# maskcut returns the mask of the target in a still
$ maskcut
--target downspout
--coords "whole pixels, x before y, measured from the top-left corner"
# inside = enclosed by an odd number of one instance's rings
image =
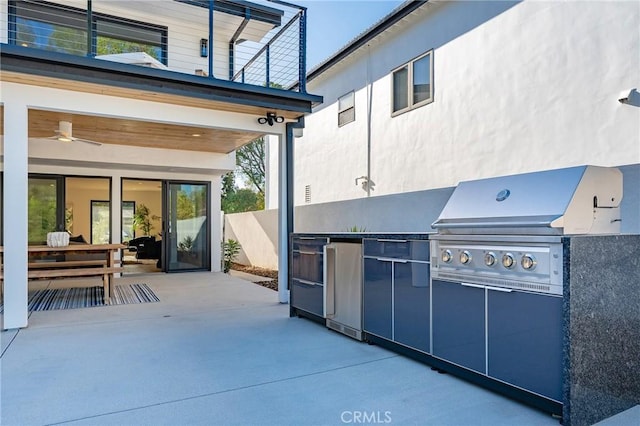
[[[367,197],[371,197],[371,145],[372,111],[372,106],[373,90],[371,72],[371,49],[369,43],[367,46],[367,70],[366,74],[367,94],[367,169],[366,173],[367,179]]]
[[[294,188],[293,184],[294,170],[294,129],[304,129],[304,117],[300,117],[297,122],[286,123],[285,141],[280,140],[279,153],[279,164],[280,168],[279,185],[279,227],[279,237],[278,276],[278,297],[280,303],[289,303],[289,285],[288,281],[289,275],[290,235],[294,230]]]

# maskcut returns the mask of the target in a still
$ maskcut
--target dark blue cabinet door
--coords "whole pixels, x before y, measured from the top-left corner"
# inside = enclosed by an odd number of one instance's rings
[[[323,285],[319,284],[313,284],[301,282],[292,278],[290,292],[290,300],[291,306],[322,317],[324,315],[323,308]]]
[[[407,262],[409,263],[394,263],[394,341],[424,352],[429,352],[430,341],[429,337],[430,329],[429,324],[430,320],[429,299],[429,264]]]
[[[388,339],[392,339],[392,263],[370,258],[364,258],[363,303],[363,331]]]
[[[488,375],[558,401],[562,401],[562,298],[519,292],[506,293],[494,291],[488,291]]]
[[[483,373],[486,369],[485,306],[485,289],[462,286],[460,283],[454,283],[437,280],[432,280],[433,336],[433,355],[464,367]]]

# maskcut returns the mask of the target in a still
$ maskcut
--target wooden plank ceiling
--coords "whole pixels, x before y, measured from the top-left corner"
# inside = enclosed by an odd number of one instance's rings
[[[37,110],[29,110],[29,138],[48,138],[56,135],[55,130],[59,128],[59,121],[68,121],[73,124],[72,134],[74,138],[86,139],[103,143],[138,147],[176,149],[204,152],[228,153],[245,144],[263,135],[262,133],[175,125],[126,119],[101,117],[77,114]]]

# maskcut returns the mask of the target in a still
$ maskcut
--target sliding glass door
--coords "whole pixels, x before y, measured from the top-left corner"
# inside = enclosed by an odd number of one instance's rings
[[[210,270],[210,224],[209,211],[210,189],[208,183],[185,182],[165,181],[163,187],[163,191],[166,215],[163,221],[164,260],[164,269],[168,272],[195,270]]]

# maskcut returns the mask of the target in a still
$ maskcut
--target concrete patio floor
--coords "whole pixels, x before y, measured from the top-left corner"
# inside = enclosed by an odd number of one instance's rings
[[[276,292],[222,273],[185,273],[181,274],[151,274],[120,278],[119,283],[145,282],[152,288],[160,299],[159,303],[38,312],[30,314],[28,329],[2,331],[0,423],[6,425],[74,424],[83,425],[329,425],[371,423],[430,425],[557,425],[558,421],[548,415],[448,375],[438,374],[426,366],[381,348],[357,342],[304,319],[288,317],[288,305],[278,304]]]

